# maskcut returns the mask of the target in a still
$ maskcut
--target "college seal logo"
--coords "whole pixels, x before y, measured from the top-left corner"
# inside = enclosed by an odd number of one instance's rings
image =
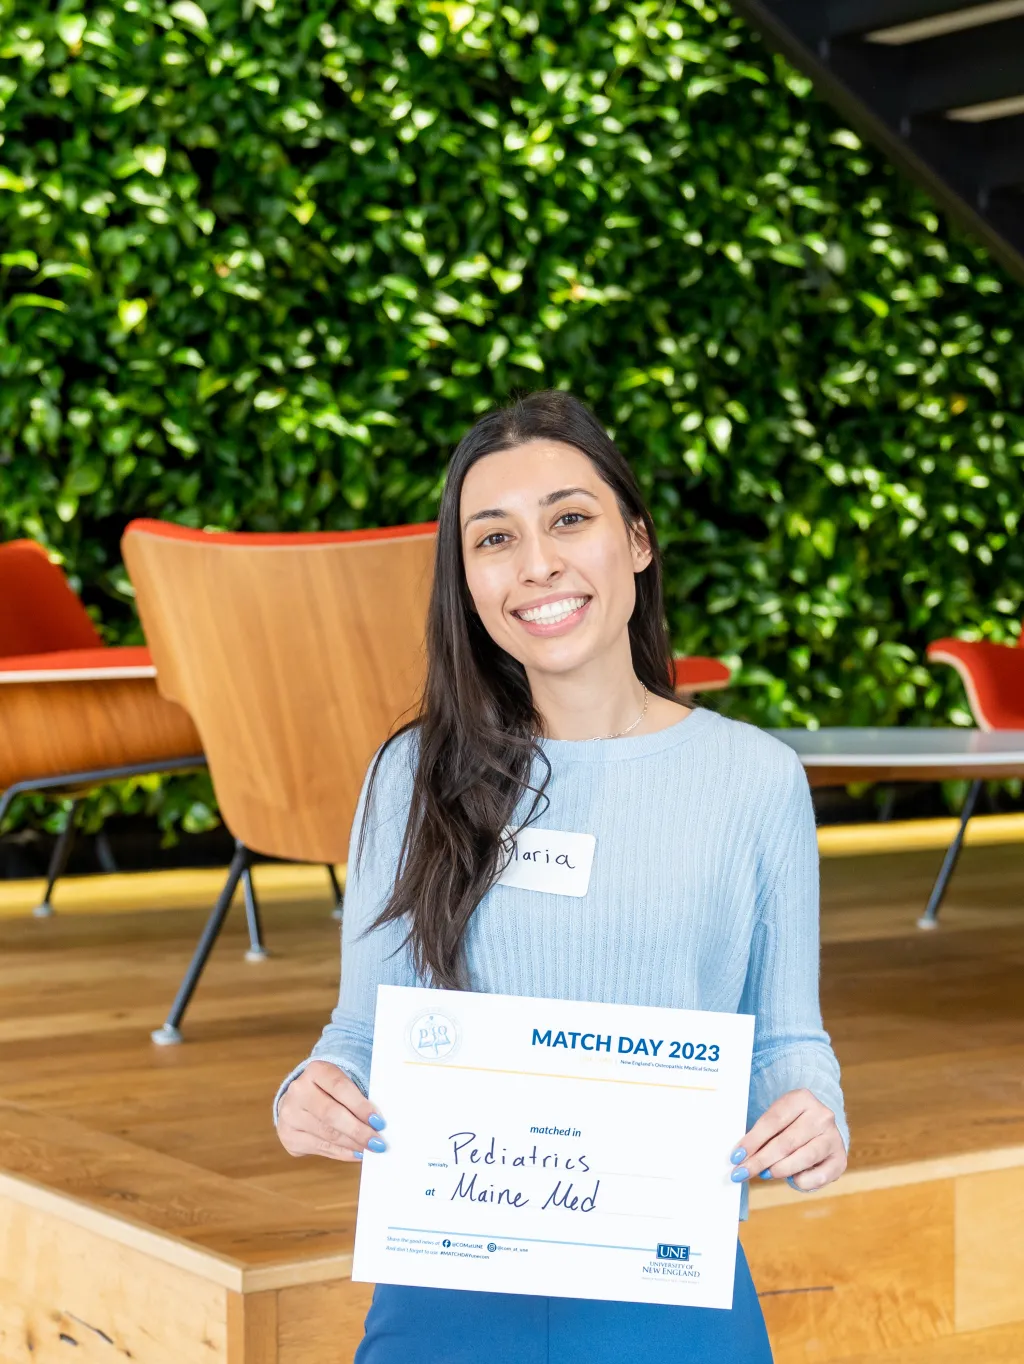
[[[437,1013],[427,1013],[416,1018],[409,1029],[409,1041],[412,1050],[418,1058],[431,1061],[443,1060],[451,1056],[457,1048],[460,1038],[458,1023],[448,1015]]]

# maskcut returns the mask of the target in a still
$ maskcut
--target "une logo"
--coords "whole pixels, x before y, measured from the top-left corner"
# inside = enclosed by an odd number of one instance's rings
[[[657,1247],[657,1258],[663,1260],[689,1261],[691,1248],[687,1245],[681,1245],[665,1243],[659,1243]]]
[[[445,1248],[450,1248],[451,1244],[451,1240],[446,1238],[442,1242],[442,1246]]]
[[[436,1013],[429,1013],[421,1016],[415,1020],[410,1029],[409,1038],[412,1049],[419,1057],[429,1060],[439,1060],[450,1056],[458,1045],[459,1031],[456,1022],[448,1016]]]

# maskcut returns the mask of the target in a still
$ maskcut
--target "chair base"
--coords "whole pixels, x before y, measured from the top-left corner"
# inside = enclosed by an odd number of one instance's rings
[[[32,913],[33,917],[40,918],[48,918],[54,916],[55,912],[54,908],[48,899],[33,908]]]
[[[178,1028],[172,1025],[166,1024],[164,1026],[151,1032],[151,1041],[160,1046],[167,1046],[180,1045],[183,1040],[182,1034]]]
[[[959,825],[955,836],[946,853],[923,915],[917,921],[917,928],[927,931],[937,928],[940,908],[948,885],[957,864],[963,843],[968,823],[973,813],[984,782],[980,779],[975,779],[970,786],[961,812]]]
[[[250,947],[244,954],[244,958],[246,962],[259,962],[266,961],[270,955],[266,949],[262,947]]]

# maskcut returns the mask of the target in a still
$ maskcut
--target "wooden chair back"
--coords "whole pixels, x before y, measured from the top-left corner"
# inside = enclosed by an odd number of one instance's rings
[[[221,811],[230,832],[256,852],[294,860],[343,862],[362,779],[372,754],[400,722],[415,715],[425,673],[424,632],[433,568],[435,526],[430,524],[373,531],[284,535],[209,533],[149,520],[130,523],[121,544],[162,694],[187,709],[201,737]]]

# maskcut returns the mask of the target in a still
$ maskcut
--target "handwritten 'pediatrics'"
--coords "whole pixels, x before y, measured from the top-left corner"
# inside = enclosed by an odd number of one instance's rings
[[[510,1154],[507,1147],[498,1147],[495,1136],[479,1140],[475,1132],[463,1131],[451,1135],[452,1165],[461,1172],[449,1200],[463,1199],[479,1203],[502,1204],[512,1208],[539,1207],[541,1211],[556,1209],[561,1211],[586,1213],[595,1210],[600,1188],[600,1178],[579,1185],[578,1176],[590,1172],[590,1167],[585,1154],[570,1156],[553,1152],[541,1154],[535,1143],[530,1151]],[[492,1180],[492,1169],[499,1166],[523,1169],[564,1171],[541,1200],[530,1197],[523,1189]]]

